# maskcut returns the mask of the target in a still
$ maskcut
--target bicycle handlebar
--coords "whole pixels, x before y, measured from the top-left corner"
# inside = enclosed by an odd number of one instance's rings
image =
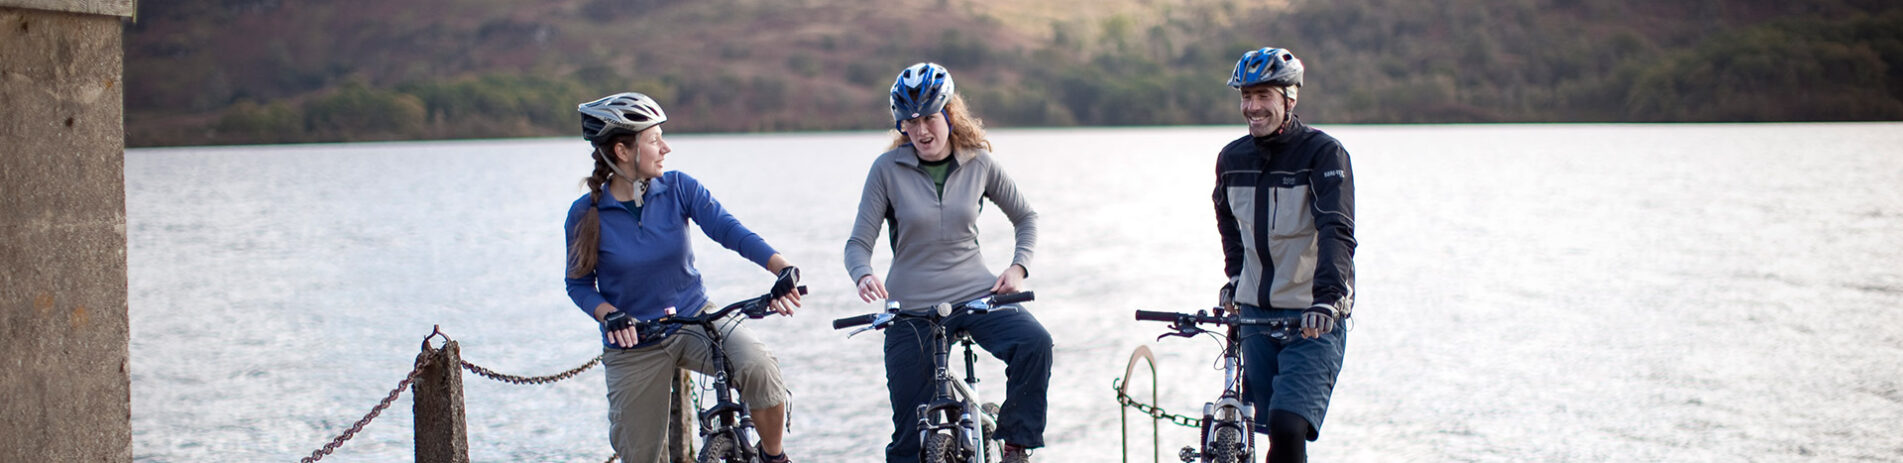
[[[1169,312],[1148,311],[1142,310],[1135,310],[1135,317],[1137,321],[1150,321],[1173,322],[1177,320],[1180,315],[1188,315]]]
[[[655,320],[656,323],[685,324],[701,323],[720,319],[737,310],[742,311],[747,317],[756,319],[765,317],[767,313],[765,309],[767,305],[773,298],[770,293],[753,298],[733,303],[715,311],[692,316],[666,316]],[[807,286],[801,285],[796,287],[799,294],[804,295],[808,294]]]
[[[1214,316],[1200,311],[1194,314],[1186,313],[1135,310],[1135,319],[1139,321],[1151,321],[1166,322],[1186,326],[1198,324],[1233,325],[1255,325],[1278,326],[1292,325],[1299,326],[1299,319],[1291,318],[1262,318],[1242,317],[1238,315]]]
[[[995,295],[991,297],[988,304],[993,306],[1005,304],[1009,304],[1032,301],[1035,297],[1034,291],[1025,291],[1021,292]]]
[[[911,316],[895,310],[885,312],[865,314],[836,319],[832,322],[835,330],[842,329],[874,323],[883,315],[890,314],[896,316]],[[994,295],[982,301],[984,307],[988,308],[1000,305],[1011,304],[1035,300],[1034,290],[1014,293]],[[959,309],[965,309],[977,304],[965,303],[955,307]]]
[[[879,314],[864,314],[856,316],[837,319],[833,321],[833,326],[835,330],[868,324],[872,322]]]

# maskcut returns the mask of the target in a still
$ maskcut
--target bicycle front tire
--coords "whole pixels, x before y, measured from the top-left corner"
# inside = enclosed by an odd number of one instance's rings
[[[1245,452],[1241,444],[1241,433],[1236,427],[1224,426],[1216,430],[1216,435],[1211,448],[1206,454],[1210,463],[1251,463],[1246,460]]]
[[[718,433],[707,438],[697,460],[698,463],[723,463],[730,461],[729,457],[736,445],[731,434],[725,433]]]
[[[939,432],[931,435],[925,445],[925,454],[924,463],[964,463],[957,458],[958,446],[953,436],[949,433]]]

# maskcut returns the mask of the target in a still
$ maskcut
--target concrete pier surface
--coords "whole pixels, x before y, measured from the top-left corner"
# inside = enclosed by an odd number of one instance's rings
[[[132,461],[129,387],[122,59],[123,21],[135,13],[132,0],[0,0],[0,187],[0,372],[0,461]]]

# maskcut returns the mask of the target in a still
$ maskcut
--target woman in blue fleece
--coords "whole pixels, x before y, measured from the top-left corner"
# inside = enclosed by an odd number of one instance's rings
[[[659,127],[667,116],[651,98],[638,93],[621,93],[579,105],[584,135],[593,145],[594,172],[585,180],[590,192],[572,203],[565,225],[568,249],[567,290],[576,305],[601,324],[613,448],[625,463],[661,463],[667,443],[670,387],[678,367],[711,374],[710,349],[705,336],[667,335],[642,340],[635,329],[636,323],[660,318],[672,310],[687,316],[713,309],[694,264],[687,221],[697,223],[705,235],[780,277],[779,285],[789,288],[798,283],[798,269],[726,211],[696,179],[676,171],[661,171],[670,150]],[[743,326],[736,326],[723,340],[735,384],[753,412],[764,462],[789,462],[781,446],[787,391],[774,356]],[[789,316],[800,303],[799,293],[792,291],[772,302],[771,310]]]

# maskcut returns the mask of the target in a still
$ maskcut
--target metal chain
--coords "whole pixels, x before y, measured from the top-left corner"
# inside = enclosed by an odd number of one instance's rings
[[[344,443],[352,438],[391,405],[398,396],[414,382],[417,377],[430,362],[431,356],[419,355],[413,368],[399,384],[366,415],[344,432],[307,457],[301,459],[299,463],[314,463],[332,453]],[[480,376],[499,381],[516,384],[544,384],[565,380],[581,373],[601,363],[603,356],[598,356],[583,365],[555,375],[536,377],[528,377],[498,373],[466,361],[460,361],[462,367]],[[449,343],[449,338],[441,333],[440,327],[424,338],[424,349],[429,350],[429,338],[441,336]],[[612,463],[619,459],[619,455],[612,455],[605,463]]]
[[[1121,378],[1115,378],[1113,382],[1113,388],[1116,392],[1119,404],[1125,407],[1134,408],[1141,412],[1150,416],[1154,419],[1166,419],[1175,424],[1186,427],[1195,428],[1201,428],[1201,419],[1182,415],[1172,414],[1159,407],[1142,403],[1124,393],[1122,389]]]
[[[352,438],[373,420],[397,398],[417,377],[429,362],[431,357],[420,355],[417,360],[413,369],[386,397],[367,414],[347,430],[319,449],[315,451],[308,457],[301,459],[301,463],[313,463],[332,453],[346,441]]]
[[[597,356],[586,364],[564,372],[548,376],[530,377],[502,374],[481,366],[476,365],[466,360],[460,362],[462,367],[479,376],[498,381],[515,384],[545,384],[568,379],[585,371],[602,362],[602,356]]]

